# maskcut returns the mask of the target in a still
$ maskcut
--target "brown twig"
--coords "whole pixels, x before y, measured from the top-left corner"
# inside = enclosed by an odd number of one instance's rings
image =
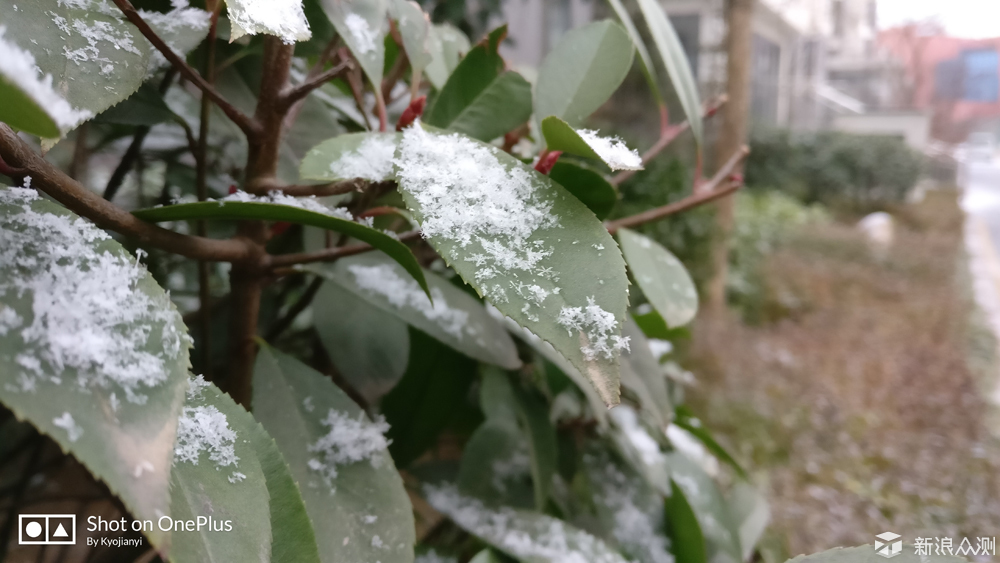
[[[605,224],[609,232],[613,234],[620,228],[629,228],[650,222],[655,221],[729,195],[741,188],[743,184],[741,180],[737,181],[732,181],[725,185],[733,171],[749,154],[749,148],[744,146],[729,159],[719,170],[713,178],[701,186],[699,191],[679,201],[614,221]]]
[[[139,243],[191,258],[215,261],[238,261],[246,259],[249,249],[247,241],[240,239],[216,240],[180,234],[143,221],[87,189],[39,156],[6,125],[0,123],[0,154],[7,163],[16,168],[23,169],[26,175],[32,176],[32,186],[48,194],[74,212],[93,221],[96,225],[136,239]]]
[[[319,88],[332,79],[339,77],[350,71],[353,67],[353,61],[346,60],[333,67],[314,76],[308,78],[303,82],[289,89],[282,94],[282,103],[289,108],[297,102],[303,99],[315,90]]]
[[[211,316],[208,310],[211,301],[210,286],[210,263],[201,259],[197,264],[201,337],[198,350],[201,358],[203,375],[211,381],[213,376],[211,362]],[[210,132],[211,100],[206,93],[202,92],[200,111],[199,134],[194,155],[196,162],[196,192],[198,201],[206,201],[208,197],[207,181],[208,177],[208,139]],[[207,0],[206,6],[211,12],[210,28],[206,41],[206,53],[203,70],[206,81],[214,86],[216,73],[215,66],[217,30],[218,17],[221,5],[218,0]],[[196,234],[205,238],[207,232],[207,222],[199,219],[196,223]]]
[[[320,251],[272,256],[268,259],[274,275],[285,275],[297,271],[287,269],[295,265],[319,262],[332,261],[342,258],[367,252],[375,249],[369,244],[356,244],[354,245],[344,246],[320,250]],[[405,242],[417,239],[421,236],[419,231],[410,231],[399,235],[399,240]]]
[[[113,0],[129,21],[139,29],[140,33],[189,81],[201,90],[248,136],[257,136],[261,130],[260,124],[250,117],[240,111],[227,100],[196,71],[190,66],[164,42],[139,14],[129,0]]]
[[[685,121],[677,125],[669,126],[662,129],[662,134],[655,144],[642,155],[642,162],[644,166],[650,162],[657,156],[679,136],[690,128],[690,121]],[[722,95],[704,107],[703,117],[707,118],[716,114],[720,108],[724,106],[728,100],[727,95]],[[633,176],[637,172],[634,170],[627,170],[619,173],[612,178],[611,183],[616,186],[622,183]]]
[[[286,195],[298,197],[314,196],[319,197],[344,194],[363,190],[372,183],[361,178],[355,178],[326,184],[312,185],[282,185],[273,181],[253,184],[246,187],[247,192],[259,195],[269,192],[280,191]]]
[[[286,314],[274,322],[274,323],[265,335],[265,340],[269,342],[273,342],[286,330],[291,327],[295,320],[309,305],[313,300],[325,279],[320,276],[316,277],[303,294],[290,308]]]

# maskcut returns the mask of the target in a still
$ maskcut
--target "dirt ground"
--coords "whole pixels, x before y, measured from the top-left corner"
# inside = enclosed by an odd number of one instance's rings
[[[962,217],[952,192],[931,192],[924,202],[898,209],[896,239],[890,251],[880,256],[850,224],[836,223],[800,230],[766,260],[762,322],[753,327],[734,319],[724,323],[703,322],[693,332],[686,363],[699,380],[690,400],[737,457],[753,468],[770,491],[773,531],[790,555],[874,542],[874,534],[892,530],[910,544],[918,537],[952,537],[956,547],[963,537],[1000,536],[1000,428],[989,429],[994,413],[982,398],[993,373],[1000,373],[994,360],[995,343],[976,320],[965,266],[961,236]]]

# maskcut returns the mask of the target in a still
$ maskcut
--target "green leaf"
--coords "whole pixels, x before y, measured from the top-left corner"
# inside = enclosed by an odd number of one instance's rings
[[[493,311],[498,317],[502,317],[501,321],[510,332],[525,342],[555,367],[569,378],[585,397],[592,413],[602,429],[608,425],[607,408],[593,384],[588,381],[576,368],[572,366],[564,356],[558,352],[549,344],[530,331],[520,326],[512,319],[504,317],[494,307]]]
[[[726,502],[713,479],[696,464],[681,453],[673,452],[666,455],[672,489],[675,484],[683,491],[686,500],[697,518],[707,543],[709,560],[715,561],[719,558],[727,558],[736,563],[742,560],[742,551],[737,530]]]
[[[408,247],[397,239],[383,232],[347,219],[300,207],[268,202],[236,201],[214,201],[208,202],[187,203],[146,209],[132,212],[137,218],[150,222],[180,221],[187,220],[256,220],[289,222],[317,227],[339,232],[369,244],[399,263],[429,295],[427,283],[419,264]]]
[[[26,189],[0,189],[0,399],[20,420],[26,420],[60,444],[118,496],[137,519],[155,519],[168,512],[170,472],[176,426],[187,386],[190,343],[181,317],[166,294],[131,254],[91,223]],[[153,546],[166,546],[169,534],[155,529],[146,534]]]
[[[642,161],[638,153],[630,149],[619,138],[600,137],[596,131],[584,130],[576,130],[560,118],[553,116],[549,116],[542,120],[541,128],[549,150],[556,150],[580,156],[601,160],[613,170],[637,170],[642,169]]]
[[[634,278],[654,309],[658,312],[671,328],[677,327],[688,323],[695,317],[698,305],[698,296],[694,283],[683,264],[669,251],[657,242],[636,232],[624,228],[618,230],[618,237],[623,253]]]
[[[429,285],[430,300],[415,282],[411,281],[401,267],[382,256],[371,254],[338,260],[335,264],[307,266],[307,270],[322,276],[351,294],[399,318],[445,344],[475,359],[514,370],[521,366],[513,341],[504,329],[493,319],[476,299],[446,280],[430,272],[422,272]]]
[[[515,387],[519,419],[527,437],[531,455],[531,469],[536,510],[544,511],[548,500],[553,476],[555,472],[557,461],[556,431],[549,419],[548,405],[542,398],[519,387]]]
[[[226,0],[228,17],[232,26],[230,43],[245,35],[267,34],[279,37],[286,43],[290,44],[299,41],[308,41],[312,35],[302,5],[301,1],[271,0],[269,8],[264,8],[254,0]]]
[[[375,87],[375,92],[379,95],[382,80],[385,55],[384,34],[385,36],[387,8],[386,0],[321,0],[322,7],[341,38],[355,56],[364,72]]]
[[[605,220],[617,202],[618,198],[618,192],[602,174],[586,166],[564,160],[558,160],[549,173],[549,177],[575,196],[593,212],[599,220]]]
[[[580,124],[609,99],[621,84],[631,67],[634,54],[634,47],[627,33],[617,24],[609,20],[602,20],[567,32],[540,66],[536,88],[535,115],[539,120],[549,116],[556,116],[575,126]]]
[[[475,46],[458,65],[425,113],[424,120],[427,124],[460,132],[483,141],[490,141],[526,122],[530,117],[532,108],[530,84],[519,74],[505,69],[505,62],[498,52],[499,40],[506,32],[506,27],[502,27],[490,34],[499,36],[494,40],[487,40]]]
[[[490,549],[486,548],[479,552],[471,559],[469,563],[503,563],[501,559]]]
[[[684,492],[673,479],[670,480],[671,494],[665,504],[665,515],[668,525],[673,553],[677,563],[707,563],[705,538],[702,533],[701,526],[685,496]]]
[[[458,474],[457,485],[462,494],[471,496],[491,506],[514,506],[522,508],[534,507],[529,448],[524,436],[515,421],[495,418],[486,420],[476,429],[463,449],[462,458]]]
[[[369,303],[341,285],[333,282],[324,282],[312,303],[314,324],[324,348],[339,372],[353,389],[361,395],[368,404],[376,404],[380,398],[394,388],[406,372],[408,357],[411,351],[407,325],[395,315]]]
[[[437,486],[425,485],[426,498],[435,509],[451,518],[455,524],[495,548],[525,563],[554,563],[562,561],[586,561],[592,563],[626,563],[626,559],[599,539],[558,519],[535,512],[509,508],[490,508],[477,499],[463,495],[451,484]]]
[[[271,551],[271,516],[264,473],[257,459],[252,440],[258,425],[248,413],[214,386],[199,380],[191,382],[178,427],[174,464],[171,473],[171,517],[175,520],[199,520],[203,517],[212,517],[205,526],[193,531],[177,530],[171,544],[171,560],[180,563],[191,562],[268,559]]]
[[[363,132],[345,134],[327,140],[311,149],[302,160],[299,171],[301,179],[331,181],[359,178],[375,182],[381,182],[392,178],[392,159],[400,137],[398,133]]]
[[[408,466],[436,442],[440,433],[455,416],[455,406],[464,401],[475,378],[476,362],[456,352],[419,331],[410,328],[410,354],[406,372],[400,382],[381,402],[381,410],[390,426],[387,436],[392,440],[389,449],[396,464],[400,467]]]
[[[403,46],[409,60],[413,77],[420,75],[432,60],[431,47],[431,31],[432,25],[429,17],[421,8],[419,4],[411,0],[390,0],[389,7],[390,16],[396,21],[403,42]]]
[[[427,77],[436,90],[440,90],[457,67],[463,56],[470,51],[471,47],[469,39],[462,31],[448,23],[432,25],[429,38],[429,45],[431,56],[431,61],[425,69]]]
[[[877,554],[876,546],[870,545],[845,548],[836,548],[809,555],[800,555],[787,561],[790,563],[880,563],[886,560],[884,556]],[[962,557],[947,555],[935,555],[933,549],[923,549],[927,553],[918,554],[914,546],[909,544],[904,544],[901,553],[892,558],[893,563],[962,563],[968,560]]]
[[[654,100],[658,106],[664,106],[663,97],[659,87],[658,77],[650,55],[641,35],[635,25],[629,13],[620,0],[608,0],[623,26],[629,35],[639,55],[641,69],[654,98]]]
[[[747,474],[740,464],[713,438],[710,432],[704,427],[699,419],[695,418],[687,407],[682,405],[677,407],[676,416],[673,423],[689,433],[699,440],[712,454],[725,463],[731,466],[741,478],[746,479],[748,478]]]
[[[174,120],[174,114],[166,104],[158,90],[152,83],[146,82],[139,88],[137,92],[124,101],[97,116],[96,121],[107,123],[135,126],[151,126]]]
[[[755,550],[755,547],[763,535],[770,519],[770,509],[769,504],[765,496],[753,486],[745,482],[737,482],[729,493],[729,505],[733,520],[737,525],[740,541],[743,551],[743,561],[749,561]]]
[[[555,471],[557,447],[555,430],[550,421],[547,403],[536,395],[512,383],[508,374],[496,368],[485,368],[480,395],[481,408],[489,420],[476,432],[489,434],[490,438],[482,437],[476,442],[479,446],[475,452],[468,449],[463,457],[463,467],[469,465],[478,468],[473,476],[463,480],[460,473],[459,487],[461,491],[489,501],[489,497],[472,492],[479,490],[486,491],[499,488],[499,493],[505,493],[507,487],[502,481],[507,477],[530,473],[533,485],[535,509],[542,511],[548,500],[553,475]],[[502,444],[506,441],[497,436],[505,432],[513,436],[506,440],[507,448],[496,444],[494,452],[487,451],[490,443]],[[528,502],[525,506],[530,506],[530,496]]]
[[[648,28],[686,115],[696,142],[700,147],[703,143],[702,107],[697,85],[682,45],[662,6],[655,0],[637,0],[646,20]]]
[[[657,360],[650,351],[649,344],[645,336],[633,320],[629,319],[623,327],[623,334],[630,338],[630,351],[622,353],[622,385],[632,391],[638,399],[644,413],[649,413],[657,428],[663,431],[669,422],[672,408],[664,374]]]
[[[384,563],[412,563],[415,539],[412,509],[401,479],[386,449],[381,432],[384,423],[369,421],[363,411],[326,377],[293,358],[264,345],[259,352],[254,374],[253,413],[274,439],[300,486],[307,511],[315,529],[321,560],[325,562],[378,560]]]
[[[310,520],[298,485],[293,478],[289,468],[275,442],[259,423],[255,421],[249,434],[257,459],[264,473],[269,496],[269,507],[271,518],[271,561],[275,563],[318,563],[320,559],[314,529]]]
[[[10,73],[5,67],[0,69],[0,99],[4,99],[4,103],[0,110],[0,121],[6,123],[16,130],[19,130],[45,138],[53,138],[60,136],[60,129],[55,119],[45,108],[44,97],[32,93],[32,88],[27,85],[22,85],[23,74]],[[4,40],[0,35],[0,41]]]
[[[603,225],[585,205],[552,180],[499,149],[455,134],[443,135],[416,127],[405,130],[396,165],[399,190],[429,242],[460,276],[503,313],[550,344],[592,382],[606,405],[618,404],[618,356],[625,343],[621,338],[621,323],[625,318],[627,283],[619,250]]]

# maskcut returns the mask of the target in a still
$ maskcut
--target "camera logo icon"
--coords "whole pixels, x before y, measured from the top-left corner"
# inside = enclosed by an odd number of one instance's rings
[[[76,545],[76,514],[21,514],[19,518],[19,545]]]
[[[900,554],[902,550],[902,543],[901,536],[892,532],[885,532],[875,536],[879,541],[875,542],[876,553],[885,558],[892,558]]]

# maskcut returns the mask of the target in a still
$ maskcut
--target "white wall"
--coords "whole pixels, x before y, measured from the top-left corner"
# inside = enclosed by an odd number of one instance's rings
[[[891,135],[903,137],[909,146],[921,152],[926,150],[930,137],[930,114],[918,112],[886,112],[884,113],[871,113],[856,115],[839,115],[833,118],[833,129],[840,131],[861,134],[884,135]]]

